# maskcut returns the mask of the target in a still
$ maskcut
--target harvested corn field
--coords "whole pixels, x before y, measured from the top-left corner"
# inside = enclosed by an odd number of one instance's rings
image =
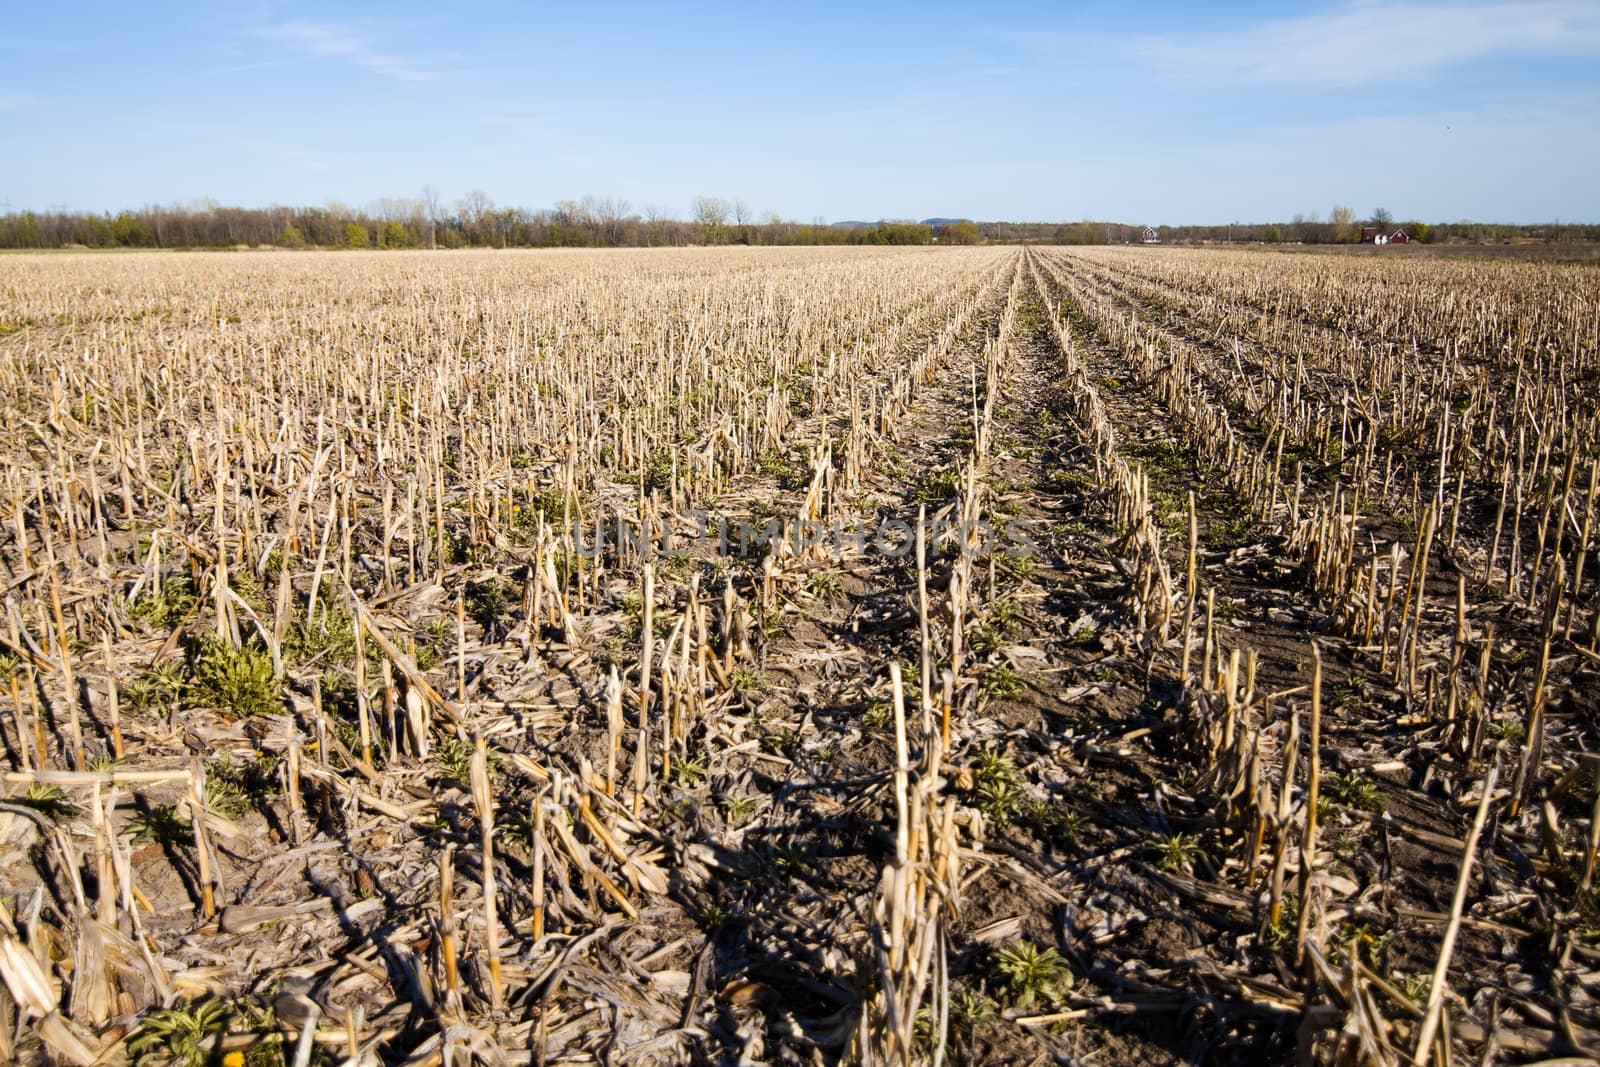
[[[1594,877],[1600,806],[1600,563],[1594,557],[1600,454],[1600,273],[1586,266],[1146,249],[972,248],[14,256],[0,259],[4,786],[0,810],[0,1059],[70,1064],[835,1063],[1527,1062],[1600,1049],[1600,899]]]

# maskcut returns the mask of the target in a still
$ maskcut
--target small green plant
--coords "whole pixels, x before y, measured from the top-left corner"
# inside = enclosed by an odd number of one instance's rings
[[[1024,688],[1024,680],[1018,671],[1006,664],[999,664],[984,672],[979,684],[980,692],[991,700],[1013,700],[1022,693]]]
[[[920,659],[914,658],[908,661],[903,661],[901,673],[902,689],[907,698],[908,706],[910,702],[910,695],[914,693],[920,693],[922,684]]]
[[[32,809],[52,820],[58,822],[78,815],[82,810],[62,788],[38,782],[29,785],[23,796],[14,799],[13,802]]]
[[[486,580],[469,582],[464,593],[464,608],[466,615],[487,631],[497,626],[508,612],[513,591],[511,585],[497,576]]]
[[[873,732],[882,732],[890,728],[893,722],[893,705],[891,701],[885,700],[872,701],[861,715],[860,723],[863,729]]]
[[[1061,802],[1039,801],[1026,806],[1024,813],[1025,819],[1041,837],[1061,845],[1071,846],[1079,844],[1090,825],[1088,818],[1078,811]]]
[[[1364,675],[1359,672],[1351,672],[1344,682],[1334,686],[1331,695],[1331,705],[1336,708],[1347,709],[1358,707],[1365,693],[1366,683]]]
[[[447,645],[454,633],[454,621],[449,616],[441,614],[430,617],[422,626],[422,640],[426,643],[441,649]]]
[[[1159,836],[1147,846],[1159,867],[1168,871],[1188,873],[1192,871],[1194,863],[1204,852],[1198,835],[1179,833]]]
[[[1406,973],[1391,976],[1391,984],[1413,1002],[1419,1005],[1424,1002],[1431,984],[1431,976],[1427,974],[1415,973]]]
[[[435,756],[435,779],[442,784],[454,786],[463,789],[471,789],[471,767],[476,748],[474,742],[452,737],[440,746]],[[503,761],[500,753],[493,745],[486,746],[486,766],[491,783],[497,779],[501,773]]]
[[[936,1022],[934,1013],[931,1007],[924,1006],[918,1009],[915,1016],[913,1037],[918,1046],[926,1047],[932,1045],[935,1039],[935,1030]]]
[[[801,844],[784,842],[771,845],[768,852],[768,859],[775,872],[789,874],[797,874],[813,868],[813,858],[809,850]]]
[[[691,790],[699,788],[706,782],[708,774],[707,760],[702,755],[678,760],[671,763],[669,770],[669,778],[673,784],[682,789]]]
[[[999,649],[1018,629],[1020,621],[1019,613],[1014,602],[1007,597],[995,603],[979,621],[969,645],[976,656],[987,657]]]
[[[159,664],[137,677],[122,689],[121,696],[131,710],[142,713],[166,713],[176,706],[184,687],[182,663],[170,660]]]
[[[539,517],[543,518],[548,527],[558,527],[562,522],[566,506],[564,492],[558,487],[548,487],[537,492],[527,499],[526,503],[514,505],[514,520],[521,529],[536,530]]]
[[[1353,947],[1359,958],[1367,966],[1381,973],[1383,969],[1383,958],[1395,936],[1394,931],[1377,930],[1365,922],[1345,922],[1340,924],[1336,944]]]
[[[746,693],[755,692],[763,692],[770,688],[770,684],[763,673],[756,667],[746,664],[741,664],[733,669],[729,676],[729,680],[735,690]]]
[[[192,842],[192,823],[178,812],[176,804],[168,803],[137,813],[130,818],[128,825],[134,843],[167,847],[174,847]]]
[[[687,796],[681,796],[667,805],[665,809],[668,815],[679,822],[686,823],[695,806],[692,798]]]
[[[238,647],[213,639],[206,639],[194,650],[192,661],[192,680],[188,697],[196,704],[226,709],[241,717],[271,714],[281,709],[281,677],[274,673],[271,657],[265,652],[249,645]]]
[[[971,1036],[990,1024],[997,1018],[996,1006],[992,1000],[981,992],[970,990],[961,990],[951,995],[949,1011],[950,1025],[955,1032],[964,1036]]]
[[[1001,750],[989,749],[979,753],[974,762],[974,772],[978,783],[982,784],[987,781],[1006,781],[1015,784],[1018,780],[1018,770],[1013,760]]]
[[[223,1067],[288,1067],[284,1045],[270,1040],[262,1040],[242,1050],[242,1062],[233,1059],[233,1054],[226,1054],[223,1058]],[[243,1028],[250,1033],[264,1036],[278,1032],[274,1009],[271,1003],[260,1009],[248,1001],[240,1001],[235,1004],[241,1011]],[[312,1063],[322,1067],[318,1053],[314,1050]]]
[[[451,564],[477,563],[482,561],[486,553],[483,547],[474,543],[466,531],[452,528],[444,532],[444,559]]]
[[[209,1061],[212,1051],[204,1047],[210,1038],[224,1031],[229,1010],[225,1001],[214,998],[190,1003],[181,1007],[154,1012],[145,1019],[136,1033],[127,1043],[127,1049],[137,1066],[168,1064],[178,1067],[201,1067]]]
[[[842,583],[838,575],[827,571],[815,571],[809,577],[807,583],[808,590],[812,596],[824,600],[836,600],[843,599],[845,594]]]
[[[1000,986],[1016,1011],[1028,1010],[1036,1001],[1053,1002],[1073,984],[1068,962],[1052,947],[1041,947],[1024,940],[1011,941],[994,952],[991,965]]]
[[[341,613],[326,610],[320,614],[314,623],[297,622],[285,636],[284,649],[290,657],[308,664],[338,665],[348,663],[354,658],[356,650],[354,622]]]
[[[1015,577],[1024,581],[1032,579],[1036,575],[1037,565],[1034,556],[1026,552],[1001,552],[996,555],[997,563]]]
[[[912,484],[911,499],[913,503],[939,503],[956,495],[961,489],[960,477],[955,470],[946,469],[927,473]]]
[[[1015,763],[1007,756],[997,750],[986,750],[977,757],[974,767],[974,787],[976,805],[987,821],[995,826],[1005,826],[1014,820],[1023,809],[1026,797],[1021,787],[1020,776]]]
[[[511,812],[496,829],[495,838],[497,842],[502,842],[530,852],[534,843],[535,829],[533,819],[526,810],[517,810]]]
[[[799,755],[801,744],[801,738],[798,732],[789,728],[777,728],[766,732],[761,739],[761,746],[764,751],[793,760]]]
[[[756,469],[758,473],[766,477],[780,479],[787,475],[787,465],[784,453],[778,450],[769,448],[765,450],[756,458]]]
[[[230,819],[237,819],[250,809],[249,799],[236,783],[220,777],[208,776],[205,783],[205,800],[207,809]]]
[[[1322,787],[1328,799],[1336,804],[1363,811],[1377,811],[1381,803],[1381,795],[1377,784],[1370,778],[1355,770],[1344,774],[1329,775]]]
[[[184,621],[197,604],[198,596],[192,579],[187,574],[178,574],[164,578],[158,591],[150,591],[141,595],[130,608],[130,616],[156,629],[170,629]]]
[[[736,824],[743,823],[766,806],[766,799],[758,795],[740,794],[724,794],[718,799],[728,821]]]
[[[726,908],[715,902],[711,902],[699,909],[695,915],[696,924],[706,935],[715,935],[732,919],[732,915]]]
[[[780,603],[758,613],[757,623],[763,635],[769,639],[780,637],[785,631],[783,620],[784,614],[783,605]]]
[[[246,798],[281,793],[282,786],[278,773],[281,757],[262,753],[251,759],[245,759],[237,763],[228,758],[219,758],[207,762],[206,769],[208,782],[215,780],[224,783],[241,796]]]
[[[660,492],[671,488],[673,465],[671,452],[666,449],[659,449],[651,454],[643,473],[644,488],[648,491]]]
[[[1248,514],[1243,512],[1237,512],[1230,515],[1214,517],[1206,529],[1204,537],[1207,547],[1219,551],[1236,548],[1249,540],[1251,529],[1251,520]],[[1173,509],[1178,513],[1173,517],[1186,523],[1184,516],[1185,506]]]
[[[1514,744],[1519,743],[1524,739],[1526,732],[1525,724],[1521,720],[1514,718],[1496,720],[1490,723],[1488,730],[1489,734],[1496,739],[1510,742]]]
[[[1297,933],[1299,902],[1298,897],[1292,894],[1286,894],[1280,898],[1278,919],[1274,922],[1269,920],[1265,926],[1263,940],[1267,947],[1275,951],[1281,952],[1293,946]]]

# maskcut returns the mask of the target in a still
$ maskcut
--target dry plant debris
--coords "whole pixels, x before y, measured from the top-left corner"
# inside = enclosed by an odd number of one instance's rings
[[[9,256],[0,261],[0,404],[3,408],[0,879],[0,1060],[63,1064],[806,1063],[1528,1062],[1600,1052],[1600,793],[1600,573],[1593,549],[1600,464],[1600,274],[1577,265],[1308,257],[1229,250],[981,248],[346,255]]]

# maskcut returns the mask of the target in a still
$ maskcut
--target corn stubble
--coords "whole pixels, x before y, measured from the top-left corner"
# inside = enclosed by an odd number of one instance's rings
[[[970,1063],[1107,1053],[1105,1024],[1157,1035],[1174,1010],[1197,1013],[1188,1055],[1390,1063],[1589,1050],[1600,1020],[1572,991],[1595,984],[1597,781],[1592,695],[1600,634],[1595,567],[1597,280],[1581,267],[1168,250],[958,249],[311,255],[15,256],[0,262],[4,624],[0,1056],[34,1062],[713,1062]],[[705,516],[763,525],[904,522],[900,553],[792,539],[707,544]],[[1500,985],[1484,968],[1483,930],[1515,934],[1540,984]],[[1035,555],[998,562],[980,532],[1021,516],[1036,524]],[[1180,961],[1135,938],[1158,921],[1192,931]]]

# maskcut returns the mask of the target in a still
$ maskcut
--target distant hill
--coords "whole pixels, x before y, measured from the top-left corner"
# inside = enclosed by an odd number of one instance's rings
[[[848,228],[861,228],[877,226],[883,224],[886,220],[869,221],[857,220],[842,220],[829,224],[835,227]],[[920,224],[929,226],[948,225],[970,221],[963,218],[941,218],[920,219]]]

